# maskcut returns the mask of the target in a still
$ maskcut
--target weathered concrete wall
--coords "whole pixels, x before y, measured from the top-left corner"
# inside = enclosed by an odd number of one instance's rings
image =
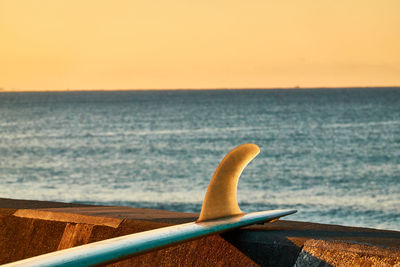
[[[304,246],[299,255],[295,264],[296,267],[309,266],[386,266],[393,266],[400,263],[399,261],[400,257],[400,250],[398,249],[385,248],[368,244],[361,244],[356,242],[344,241],[336,241],[316,240],[312,239],[305,242]]]
[[[400,263],[400,232],[299,222],[281,220],[270,224],[251,226],[221,235],[214,235],[156,251],[151,252],[115,263],[113,266],[294,266],[346,266],[363,265],[392,266]],[[0,264],[10,262],[37,255],[114,237],[152,229],[174,224],[195,221],[197,214],[122,207],[91,206],[62,203],[0,199]]]

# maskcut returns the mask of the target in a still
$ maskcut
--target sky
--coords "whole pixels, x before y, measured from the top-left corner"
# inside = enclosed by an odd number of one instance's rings
[[[278,1],[260,0],[243,1],[229,0],[204,0],[200,1],[184,0],[149,0],[0,0],[0,91],[12,90],[143,89],[257,88],[392,86],[400,86],[400,0],[282,0]]]

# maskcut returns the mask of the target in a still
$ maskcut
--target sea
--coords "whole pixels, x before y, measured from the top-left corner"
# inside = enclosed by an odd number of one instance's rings
[[[60,92],[0,93],[0,198],[29,199],[105,205],[117,205],[188,212],[199,212],[209,181],[222,158],[233,148],[243,143],[256,143],[262,151],[244,170],[238,184],[238,204],[244,212],[278,209],[298,209],[297,213],[285,219],[395,230],[400,230],[400,88],[333,88],[326,89],[229,90],[189,90]]]

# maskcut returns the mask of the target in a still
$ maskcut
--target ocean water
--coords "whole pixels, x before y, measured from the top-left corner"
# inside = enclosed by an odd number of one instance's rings
[[[271,90],[141,91],[93,92],[5,93],[0,93],[0,198],[30,199],[155,208],[199,213],[207,186],[219,162],[229,150],[243,143],[256,143],[262,151],[244,170],[238,185],[239,204],[244,212],[294,207],[299,212],[286,219],[400,230],[400,88],[370,88],[360,89]]]

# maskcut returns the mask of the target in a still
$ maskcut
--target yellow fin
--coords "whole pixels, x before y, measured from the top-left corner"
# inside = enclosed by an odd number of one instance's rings
[[[216,170],[210,182],[204,200],[198,222],[236,215],[243,214],[238,205],[237,200],[237,188],[238,180],[243,170],[251,160],[257,156],[260,151],[259,147],[254,144],[243,144],[230,151],[222,160]]]

